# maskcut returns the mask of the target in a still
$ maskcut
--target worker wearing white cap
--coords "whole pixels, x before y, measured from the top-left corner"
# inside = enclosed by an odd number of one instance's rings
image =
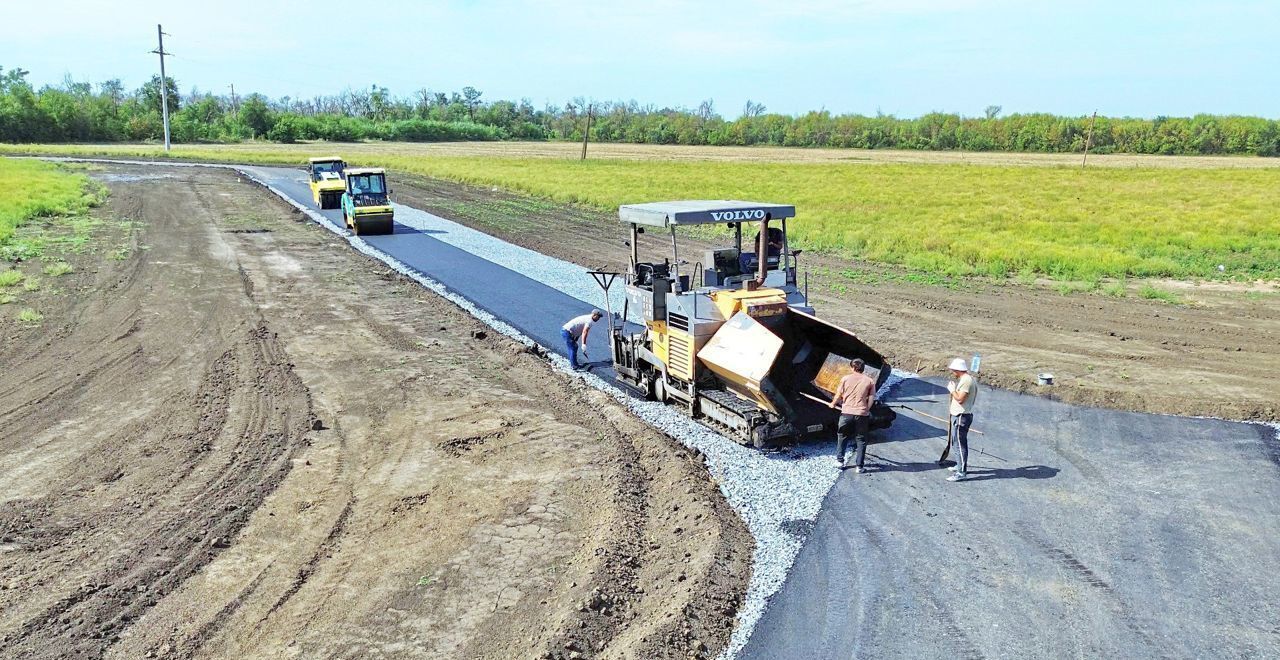
[[[950,422],[948,439],[956,453],[956,465],[950,468],[954,472],[946,479],[953,482],[967,478],[968,441],[968,433],[972,424],[974,407],[978,396],[978,383],[969,370],[969,366],[963,358],[954,358],[948,367],[954,378],[948,382]]]
[[[591,328],[601,319],[603,314],[598,308],[590,313],[575,317],[562,326],[562,338],[565,342],[569,360],[572,368],[576,371],[580,369],[577,360],[577,354],[580,349],[587,358],[587,342]]]

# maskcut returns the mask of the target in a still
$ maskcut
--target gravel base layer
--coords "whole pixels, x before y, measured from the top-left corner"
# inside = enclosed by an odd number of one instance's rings
[[[603,293],[586,268],[507,242],[466,226],[415,208],[393,203],[396,222],[420,231],[430,233],[432,237],[544,284],[589,304],[597,306],[604,304]],[[622,310],[625,296],[619,279],[610,290],[612,308],[616,313]]]

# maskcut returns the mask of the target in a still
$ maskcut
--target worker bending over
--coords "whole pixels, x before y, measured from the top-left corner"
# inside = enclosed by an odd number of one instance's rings
[[[968,435],[973,419],[973,412],[979,390],[977,380],[969,372],[969,368],[964,359],[956,358],[949,365],[953,378],[948,383],[950,410],[949,443],[954,443],[953,447],[956,452],[956,465],[947,469],[955,472],[946,479],[953,482],[967,478]]]
[[[842,469],[853,467],[855,473],[863,473],[870,417],[870,409],[875,400],[875,382],[863,373],[865,366],[863,359],[853,359],[849,362],[853,371],[841,379],[830,405],[833,409],[839,407],[840,411],[837,428],[837,460]],[[852,434],[856,446],[853,466],[844,461],[847,442]]]
[[[590,313],[573,318],[562,327],[562,337],[565,341],[568,353],[568,358],[572,368],[576,371],[581,369],[577,362],[577,356],[580,346],[584,357],[587,357],[587,344],[589,333],[594,324],[602,318],[602,312],[596,308]]]

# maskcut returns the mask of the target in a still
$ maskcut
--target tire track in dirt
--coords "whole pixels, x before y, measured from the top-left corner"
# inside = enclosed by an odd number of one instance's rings
[[[0,376],[0,408],[23,420],[0,431],[0,480],[25,469],[24,496],[0,502],[0,522],[20,532],[0,541],[0,646],[31,656],[143,657],[458,655],[469,657],[709,657],[726,643],[750,568],[751,538],[711,483],[699,458],[655,432],[606,397],[552,373],[540,358],[502,338],[479,336],[477,320],[297,219],[276,200],[221,172],[186,170],[179,176],[113,186],[112,210],[146,223],[128,260],[78,265],[77,295],[47,307],[46,318],[61,331],[39,336],[40,354],[0,349],[0,366],[26,367]],[[441,443],[471,437],[487,438],[451,454]],[[28,460],[37,445],[47,458],[37,465]],[[241,231],[247,218],[270,231]],[[43,411],[31,414],[31,400],[43,397]]]
[[[348,521],[356,504],[355,498],[350,498],[346,503],[324,539],[315,550],[311,557],[297,572],[291,584],[270,607],[267,612],[258,622],[258,626],[262,626],[303,587],[321,562],[330,557],[337,544],[346,532]]]
[[[285,372],[271,373],[269,354],[277,351],[264,327],[249,333],[241,350],[233,349],[213,364],[191,403],[182,398],[166,407],[194,403],[195,428],[188,434],[165,436],[163,444],[185,444],[189,450],[178,470],[164,476],[150,489],[157,511],[147,511],[130,523],[141,527],[127,538],[115,538],[96,529],[104,523],[100,510],[80,516],[44,499],[6,510],[7,531],[31,554],[49,556],[38,563],[61,563],[58,556],[71,544],[90,562],[80,588],[29,616],[16,633],[19,639],[37,641],[54,631],[66,644],[15,645],[13,649],[29,657],[54,657],[69,653],[94,655],[149,606],[211,560],[246,523],[247,513],[288,471],[287,455],[305,433],[305,390]],[[298,398],[300,417],[292,429],[273,431],[260,424],[227,425],[233,397],[245,386],[278,387]],[[206,476],[193,474],[206,468],[203,456],[215,442],[228,440],[231,433],[249,441],[236,443],[235,457]],[[275,408],[274,397],[246,419],[255,421]],[[81,498],[59,493],[59,499],[76,505]],[[61,522],[52,531],[46,526],[52,518]],[[153,557],[139,564],[139,558],[149,554]],[[131,511],[119,515],[132,519]]]
[[[0,356],[0,371],[8,371],[0,389],[0,476],[24,475],[24,496],[0,503],[0,533],[6,540],[5,562],[0,568],[0,606],[6,615],[0,627],[0,646],[19,657],[100,657],[130,624],[214,559],[248,521],[249,515],[288,473],[290,456],[302,445],[311,417],[309,396],[278,340],[242,290],[235,271],[208,260],[208,247],[181,230],[185,203],[151,215],[146,234],[154,250],[132,250],[128,260],[88,262],[62,281],[77,294],[43,301],[55,333],[33,333],[25,354]],[[140,198],[127,198],[115,213],[146,215],[151,212]],[[43,457],[38,473],[5,459],[27,457],[35,449]],[[180,199],[192,192],[167,183],[163,194]]]

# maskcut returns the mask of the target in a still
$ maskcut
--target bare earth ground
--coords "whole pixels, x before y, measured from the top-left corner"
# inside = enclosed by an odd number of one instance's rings
[[[483,326],[460,310],[365,258],[233,174],[195,169],[110,168],[138,179],[110,183],[112,198],[102,213],[141,221],[126,259],[83,254],[59,287],[26,301],[46,316],[38,328],[18,324],[9,309],[0,318],[0,649],[9,657],[705,657],[725,644],[749,575],[752,541],[693,455],[632,417],[604,395],[555,374],[543,360],[504,338],[482,335]]]
[[[1280,420],[1274,376],[1280,369],[1280,294],[1272,282],[1247,291],[1207,285],[1176,287],[1188,304],[1178,305],[1131,296],[1122,298],[1086,293],[1065,295],[1051,288],[970,280],[954,282],[951,287],[911,282],[901,270],[809,253],[801,256],[802,269],[811,270],[810,293],[818,314],[852,330],[898,367],[924,374],[940,374],[945,363],[955,355],[983,354],[983,381],[996,386],[1043,395],[1074,403],[1141,411],[1254,420]],[[521,245],[589,267],[624,269],[627,252],[617,215],[433,179],[400,175],[394,183],[397,200],[463,223]],[[657,259],[671,256],[667,242],[655,236],[641,239],[642,251]],[[838,274],[852,267],[875,274],[872,283],[856,284]],[[695,262],[707,242],[685,238],[682,257]],[[1037,386],[1037,374],[1053,373],[1055,386]]]

